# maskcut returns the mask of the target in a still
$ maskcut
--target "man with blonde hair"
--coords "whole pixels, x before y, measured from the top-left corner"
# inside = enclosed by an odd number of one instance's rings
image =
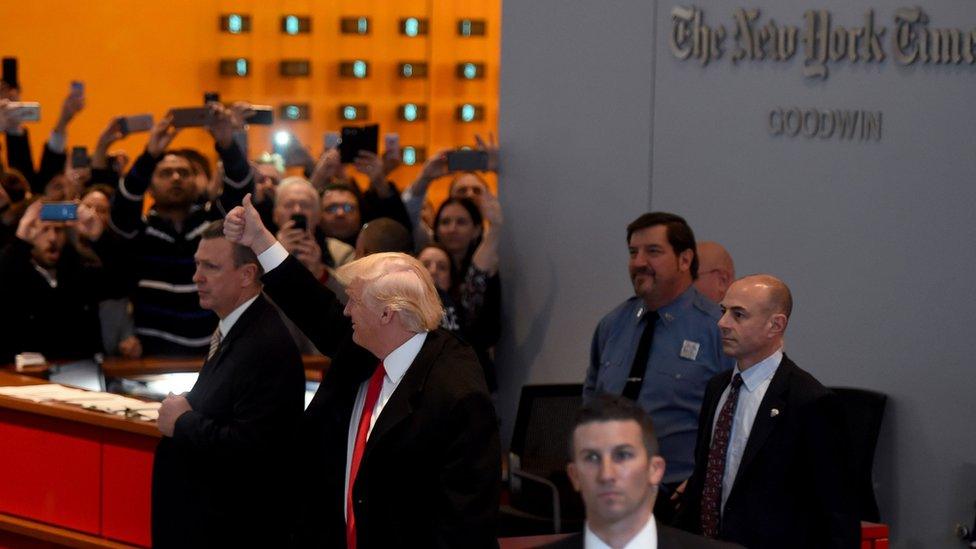
[[[317,393],[306,411],[303,426],[305,470],[317,472],[309,478],[295,539],[295,545],[356,548],[405,546],[416,547],[497,547],[495,527],[499,496],[500,454],[497,424],[483,374],[472,348],[438,327],[443,311],[430,274],[417,260],[403,253],[376,253],[341,267],[335,275],[346,287],[349,300],[344,309],[330,290],[323,286],[264,227],[249,197],[225,219],[225,236],[252,249],[265,271],[264,289],[315,345],[333,360]]]

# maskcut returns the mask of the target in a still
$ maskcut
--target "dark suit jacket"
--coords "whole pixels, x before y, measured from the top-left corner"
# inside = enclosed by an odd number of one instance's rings
[[[296,442],[304,404],[305,377],[300,354],[276,310],[262,295],[242,314],[221,343],[215,356],[206,362],[187,398],[193,410],[178,417],[173,438],[163,437],[158,446],[154,463],[152,499],[153,547],[275,546],[288,537],[286,522],[294,513]]]
[[[739,545],[712,540],[665,526],[658,522],[656,526],[658,535],[658,549],[742,549]],[[547,545],[541,546],[545,549],[582,549],[584,545],[584,533],[578,533]]]
[[[499,499],[500,453],[497,423],[481,369],[471,348],[440,328],[428,333],[424,344],[374,425],[353,487],[358,547],[496,547],[496,524]],[[303,425],[303,455],[307,460],[306,469],[322,472],[307,481],[296,545],[303,547],[345,547],[344,485],[350,420],[357,392],[378,364],[378,358],[352,342],[350,326],[332,292],[321,284],[292,256],[264,276],[266,291],[316,346],[334,359],[306,413]]]
[[[837,397],[784,355],[759,408],[721,520],[719,538],[740,543],[751,549],[810,548],[859,548],[860,538],[849,458],[849,444],[841,405]],[[700,506],[716,408],[724,390],[733,376],[730,370],[714,377],[707,386],[699,423],[695,470],[688,484],[676,524],[689,531],[701,533]]]

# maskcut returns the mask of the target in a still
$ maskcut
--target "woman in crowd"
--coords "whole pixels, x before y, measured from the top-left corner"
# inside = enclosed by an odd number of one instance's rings
[[[448,293],[454,303],[460,305],[461,334],[477,352],[482,363],[490,390],[495,391],[497,386],[492,358],[492,350],[500,334],[501,299],[500,280],[498,269],[498,240],[502,222],[500,205],[494,196],[485,192],[477,203],[467,198],[450,198],[441,205],[434,220],[434,237],[449,257],[453,272]]]

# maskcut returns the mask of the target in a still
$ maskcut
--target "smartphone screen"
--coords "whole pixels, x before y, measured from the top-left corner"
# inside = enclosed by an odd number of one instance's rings
[[[338,146],[340,138],[339,132],[329,131],[324,134],[324,143],[325,149],[332,149]]]
[[[40,120],[40,104],[36,102],[12,102],[8,104],[20,121],[25,122],[35,122]]]
[[[119,120],[120,130],[125,136],[131,133],[145,132],[152,129],[154,122],[151,114],[143,114],[124,117]]]
[[[178,128],[187,127],[200,127],[207,126],[211,120],[211,115],[209,107],[191,107],[187,108],[176,108],[169,110],[173,117],[173,126]]]
[[[72,221],[77,219],[77,205],[72,202],[52,202],[41,205],[40,218],[43,221]]]
[[[303,230],[307,230],[307,219],[305,215],[301,214],[293,214],[291,217],[294,223],[294,228]]]
[[[91,161],[86,147],[82,146],[72,147],[71,162],[71,166],[74,168],[83,168],[90,167]]]
[[[476,150],[460,150],[447,152],[447,161],[449,172],[466,171],[483,171],[487,170],[488,164],[488,157],[487,152]]]

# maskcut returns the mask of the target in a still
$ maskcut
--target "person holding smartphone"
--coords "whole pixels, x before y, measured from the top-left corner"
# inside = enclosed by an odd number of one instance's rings
[[[82,254],[73,243],[76,235],[87,239],[97,247],[102,238],[104,226],[93,210],[78,205],[76,221],[47,221],[42,219],[41,211],[44,204],[38,200],[27,207],[18,224],[15,238],[0,254],[0,300],[3,304],[3,313],[0,318],[0,363],[12,363],[15,355],[22,352],[39,352],[49,359],[89,359],[102,350],[97,302],[107,293],[104,270],[97,260]]]
[[[243,151],[234,139],[234,134],[243,122],[229,109],[218,103],[211,103],[211,123],[206,127],[214,139],[215,149],[223,165],[223,190],[216,199],[201,205],[198,201],[200,191],[195,182],[192,160],[186,155],[168,148],[180,131],[174,126],[172,116],[163,117],[151,130],[145,151],[136,159],[113,196],[111,214],[112,228],[121,239],[117,264],[129,273],[136,330],[146,355],[202,355],[207,352],[217,319],[214,314],[201,308],[193,291],[194,254],[203,228],[239,203],[244,195],[253,190],[254,175]],[[143,217],[143,201],[147,192],[155,200],[152,209]]]

